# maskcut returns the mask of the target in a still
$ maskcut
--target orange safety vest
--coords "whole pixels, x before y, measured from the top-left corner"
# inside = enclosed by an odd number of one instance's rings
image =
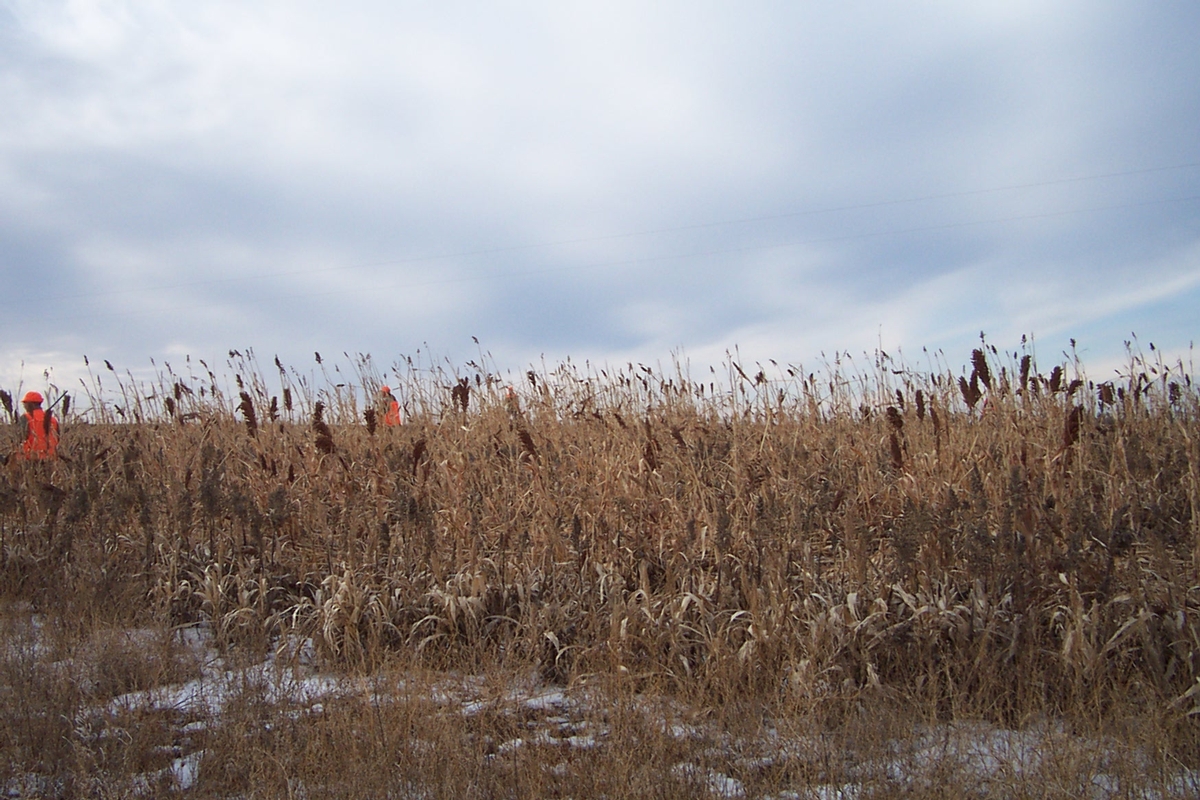
[[[387,406],[383,420],[385,426],[396,426],[401,424],[401,415],[399,403],[393,399]]]
[[[23,445],[23,454],[26,459],[47,459],[55,457],[59,439],[58,422],[54,415],[39,408],[26,413],[24,419],[26,426],[26,438]]]

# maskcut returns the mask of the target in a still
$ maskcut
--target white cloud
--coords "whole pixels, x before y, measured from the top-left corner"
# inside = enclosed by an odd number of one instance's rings
[[[1072,4],[1011,3],[736,7],[712,4],[494,7],[451,3],[236,3],[8,2],[9,18],[0,21],[0,101],[9,112],[0,139],[0,261],[43,301],[9,303],[1,330],[14,354],[47,350],[30,325],[30,307],[54,323],[54,348],[85,350],[94,341],[136,363],[167,348],[362,351],[402,352],[424,342],[454,357],[472,352],[469,335],[496,342],[515,362],[536,354],[655,359],[682,345],[694,358],[716,357],[735,344],[766,357],[805,361],[822,351],[938,346],[968,352],[981,329],[1000,340],[1031,332],[1050,337],[1138,320],[1166,326],[1151,310],[1196,286],[1197,204],[1133,205],[1195,193],[1200,170],[1179,170],[995,191],[982,190],[1200,161],[1192,120],[1200,116],[1200,100],[1186,90],[1200,75],[1200,61],[1174,13]],[[1123,331],[1098,348],[1119,349]]]

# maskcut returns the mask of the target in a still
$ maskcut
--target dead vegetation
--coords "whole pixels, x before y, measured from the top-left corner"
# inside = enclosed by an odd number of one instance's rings
[[[355,387],[370,393],[383,381],[365,357],[347,378],[318,360],[320,380],[281,366],[268,378],[250,354],[230,353],[231,387],[209,367],[180,376],[167,366],[147,385],[107,368],[87,388],[91,409],[66,419],[58,463],[8,465],[0,485],[3,593],[46,620],[76,620],[80,636],[57,635],[97,663],[22,676],[47,660],[11,650],[3,666],[3,775],[103,772],[132,751],[66,725],[84,704],[157,682],[178,681],[188,667],[165,646],[124,650],[116,638],[85,648],[98,629],[208,627],[224,653],[254,659],[288,641],[311,638],[323,667],[363,676],[427,670],[516,675],[532,668],[549,685],[605,687],[617,718],[631,697],[665,697],[711,717],[733,708],[753,726],[812,725],[846,749],[848,731],[883,748],[898,725],[976,721],[1018,730],[1040,720],[1125,742],[1144,737],[1157,769],[1194,767],[1200,739],[1200,399],[1187,370],[1133,354],[1123,375],[1097,385],[1069,360],[1043,374],[1031,354],[980,347],[963,375],[941,366],[916,371],[880,352],[866,368],[839,358],[818,371],[728,361],[725,374],[698,381],[682,366],[531,370],[514,389],[474,362],[453,374],[407,365],[390,384],[405,405],[405,426],[377,429],[359,410]],[[305,754],[319,753],[349,781],[345,795],[386,794],[373,780],[432,788],[435,796],[696,796],[696,770],[663,775],[661,765],[701,751],[630,721],[606,723],[611,746],[576,755],[588,768],[546,775],[533,747],[496,769],[440,766],[412,742],[435,743],[474,765],[511,732],[483,731],[480,718],[447,722],[412,699],[375,709],[369,726],[360,706],[289,717],[264,738],[252,692],[240,723],[207,732],[204,789],[214,796],[292,796],[295,781],[322,786]],[[851,769],[826,748],[819,760],[779,761],[742,782],[761,795],[828,780]],[[145,773],[175,728],[161,720],[141,725],[148,742],[123,773]],[[92,793],[77,780],[55,784],[59,793]],[[31,708],[45,694],[55,711]],[[515,725],[503,714],[486,725]]]

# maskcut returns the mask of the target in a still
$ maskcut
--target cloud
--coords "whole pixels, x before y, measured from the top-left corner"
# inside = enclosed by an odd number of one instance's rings
[[[997,340],[1088,334],[1100,359],[1119,355],[1131,325],[1165,342],[1189,341],[1192,322],[1162,309],[1195,290],[1198,206],[1198,144],[1200,58],[1191,39],[1200,11],[1075,3],[958,3],[725,6],[718,4],[493,7],[454,3],[259,3],[10,2],[0,20],[0,101],[9,112],[0,134],[0,263],[20,291],[3,300],[4,382],[26,354],[101,352],[136,367],[165,352],[222,353],[235,346],[298,360],[322,352],[372,352],[385,361],[421,346],[456,359],[473,356],[475,335],[507,366],[541,357],[660,359],[675,348],[718,361],[727,348],[805,362],[835,350],[941,347],[960,360],[984,329]]]

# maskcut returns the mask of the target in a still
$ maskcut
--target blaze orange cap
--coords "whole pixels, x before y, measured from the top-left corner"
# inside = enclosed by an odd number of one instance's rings
[[[390,394],[391,392],[390,388],[386,385],[385,385],[381,387],[381,393]]]
[[[41,404],[44,399],[42,395],[35,391],[29,391],[23,398],[22,403],[30,403]]]

